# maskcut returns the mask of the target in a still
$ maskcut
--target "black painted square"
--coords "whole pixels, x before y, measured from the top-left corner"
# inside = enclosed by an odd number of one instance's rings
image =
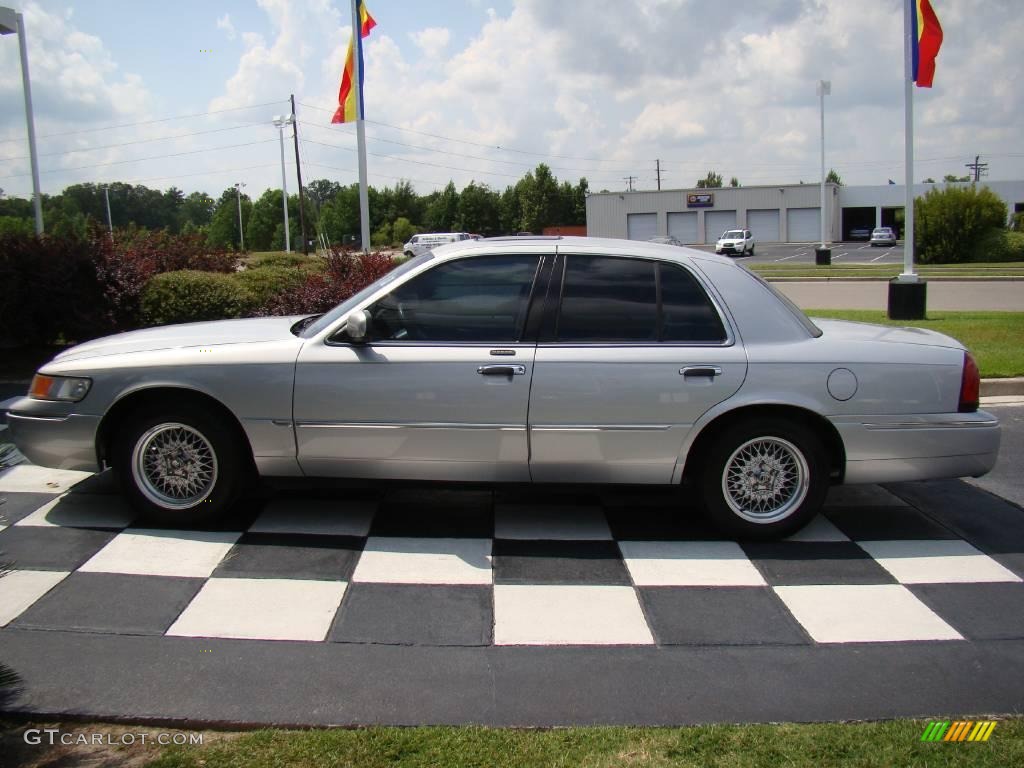
[[[874,584],[889,584],[897,581],[861,548],[852,542],[784,542],[743,542],[742,547],[769,585]]]
[[[246,533],[239,539],[214,571],[213,577],[248,578],[276,578],[322,580],[349,580],[365,542],[362,538],[343,536],[265,533]]]
[[[0,561],[9,563],[16,569],[73,571],[82,565],[117,535],[118,531],[106,530],[32,526],[14,526],[0,532]]]
[[[854,540],[927,540],[960,538],[956,534],[912,507],[902,506],[880,506],[878,507],[834,507],[825,509],[825,514],[841,531]]]
[[[609,541],[525,541],[494,540],[493,557],[494,583],[499,584],[565,584],[626,585],[631,584],[627,570],[616,543]]]
[[[0,496],[0,525],[10,526],[42,507],[56,499],[54,494],[19,492],[2,492]]]
[[[1014,639],[1024,638],[1024,583],[959,583],[955,584],[941,584],[909,585],[909,589],[941,618],[951,625],[967,639],[976,640]]]

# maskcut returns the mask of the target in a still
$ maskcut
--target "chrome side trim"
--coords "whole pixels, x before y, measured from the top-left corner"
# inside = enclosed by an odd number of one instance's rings
[[[667,431],[678,425],[652,425],[648,424],[640,425],[625,425],[617,424],[615,425],[531,425],[530,429],[536,431],[592,431],[596,432],[605,431]]]
[[[964,420],[947,420],[943,421],[926,421],[883,423],[863,423],[862,425],[865,429],[872,430],[932,429],[965,428],[989,428],[999,425],[997,420],[976,421]]]
[[[399,424],[365,423],[308,422],[296,422],[296,426],[300,428],[329,429],[380,429],[384,430],[405,429],[452,429],[520,431],[525,432],[526,427],[521,425],[499,424],[436,423],[405,423]]]

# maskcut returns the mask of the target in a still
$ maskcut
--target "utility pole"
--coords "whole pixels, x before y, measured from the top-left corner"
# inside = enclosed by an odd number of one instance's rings
[[[628,191],[632,192],[634,190],[633,186],[634,182],[639,178],[635,176],[628,176],[622,178],[628,181]]]
[[[976,155],[974,163],[965,164],[965,166],[973,171],[973,180],[975,183],[979,181],[981,176],[987,175],[988,163],[980,163],[980,155]]]
[[[106,203],[106,207],[108,222],[108,228],[112,239],[112,221],[110,204],[109,197],[109,186],[104,186],[105,199]]]
[[[656,164],[657,188],[660,192],[661,188],[661,180],[660,163],[660,159],[656,159]]]
[[[297,133],[297,116],[293,123],[293,136],[300,204],[299,210],[300,214],[300,224],[303,241],[302,252],[308,256],[308,241],[304,216],[304,195],[302,182],[298,140]],[[290,95],[291,104],[292,115],[296,115],[294,93]]]
[[[238,181],[235,185],[238,207],[239,228],[240,236],[240,251],[245,252],[244,241],[244,233],[242,217],[242,211],[240,195],[240,189],[247,184]]]
[[[282,182],[284,231],[285,251],[291,253],[288,210],[288,197],[286,179],[285,157],[284,150],[284,127],[294,122],[294,114],[290,114],[286,116],[278,115],[274,117],[273,123],[279,130],[281,162]]]

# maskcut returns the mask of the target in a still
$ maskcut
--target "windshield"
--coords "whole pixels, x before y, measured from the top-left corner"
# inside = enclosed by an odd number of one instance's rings
[[[743,231],[737,230],[728,231],[723,234],[722,239],[744,239]]]
[[[341,317],[382,287],[425,263],[433,258],[433,252],[427,252],[405,262],[392,271],[339,304],[301,331],[301,338],[311,338],[330,326]]]

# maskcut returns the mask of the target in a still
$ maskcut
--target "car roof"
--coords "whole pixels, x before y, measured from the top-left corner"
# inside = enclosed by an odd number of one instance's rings
[[[635,240],[574,236],[534,236],[499,237],[464,241],[443,245],[431,250],[437,260],[447,260],[474,254],[507,254],[511,248],[519,251],[548,249],[553,250],[556,246],[560,251],[588,255],[610,255],[639,258],[647,258],[683,262],[696,258],[711,260],[729,264],[736,263],[731,259],[684,246]]]

